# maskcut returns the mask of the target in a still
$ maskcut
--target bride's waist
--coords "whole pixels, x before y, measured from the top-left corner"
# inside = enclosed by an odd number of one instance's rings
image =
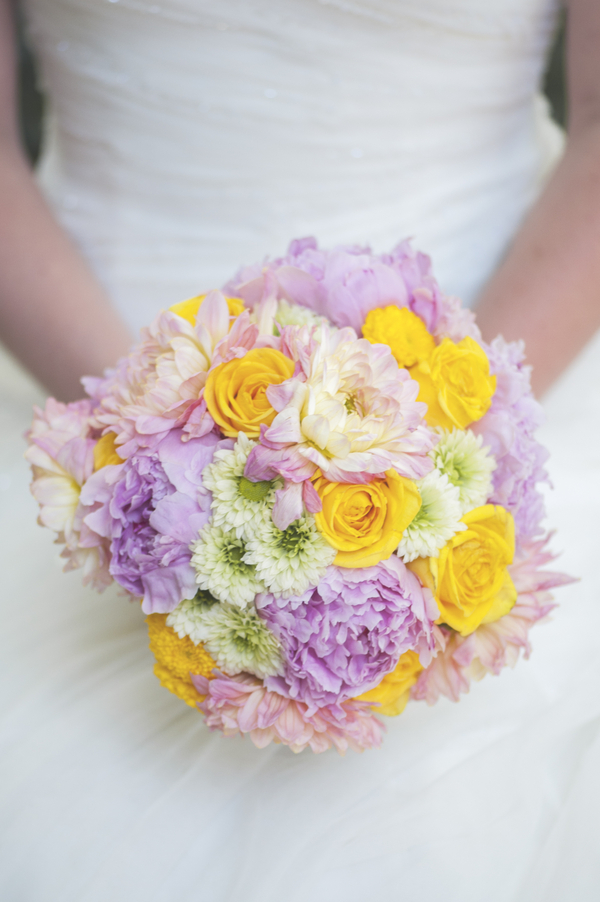
[[[543,154],[534,116],[524,114],[501,126],[489,123],[459,130],[453,122],[438,122],[433,128],[402,126],[378,130],[363,128],[355,133],[332,131],[328,136],[289,133],[232,135],[218,128],[204,132],[201,140],[179,139],[173,133],[145,142],[141,134],[133,141],[95,140],[51,125],[39,173],[40,181],[55,208],[66,213],[78,210],[91,217],[116,217],[147,229],[185,231],[187,224],[204,220],[212,228],[220,222],[242,219],[271,218],[327,210],[331,216],[346,210],[392,206],[424,211],[430,203],[472,204],[473,192],[493,192],[499,186],[517,191],[537,176]]]

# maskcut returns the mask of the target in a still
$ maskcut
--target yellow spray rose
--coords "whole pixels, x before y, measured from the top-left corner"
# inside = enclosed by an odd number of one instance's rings
[[[269,348],[259,348],[250,351],[241,359],[237,358],[217,366],[209,373],[205,387],[204,397],[209,412],[226,437],[236,437],[241,430],[250,438],[259,438],[261,424],[270,425],[276,414],[265,394],[269,385],[281,383],[292,376],[295,368],[294,362],[277,350]]]
[[[513,561],[515,546],[513,516],[502,507],[489,504],[470,511],[462,519],[468,530],[457,533],[440,552],[439,558],[420,558],[407,565],[435,595],[440,612],[439,622],[447,624],[464,636],[471,634],[480,624],[494,622],[509,612],[516,602],[517,592],[507,568]]]
[[[115,444],[116,434],[111,431],[102,436],[95,445],[93,450],[94,462],[94,470],[97,471],[105,466],[123,463],[123,458],[117,453]]]
[[[429,358],[410,368],[410,374],[420,385],[418,400],[427,403],[428,409],[425,419],[430,426],[441,426],[450,429],[455,426],[462,429],[483,416],[489,408],[496,388],[496,377],[490,374],[488,358],[479,344],[469,336],[456,344],[447,337],[437,346]]]
[[[435,349],[435,342],[421,318],[406,307],[388,306],[387,307],[374,309],[367,314],[362,331],[363,337],[372,343],[387,344],[400,367],[410,367],[424,360],[428,359]]]
[[[201,304],[206,297],[206,293],[178,303],[168,309],[189,322],[194,327],[196,323],[196,317]],[[241,299],[227,297],[226,300],[230,317],[238,317],[245,309],[245,305]]]
[[[380,684],[373,689],[359,696],[359,700],[379,703],[379,707],[375,708],[375,713],[390,716],[396,716],[402,713],[410,697],[410,688],[416,683],[419,674],[423,669],[416,652],[410,650],[402,654],[395,669],[384,677]]]
[[[321,476],[314,480],[314,486],[322,502],[322,511],[315,515],[316,525],[328,543],[339,551],[333,563],[340,567],[353,568],[372,566],[387,558],[396,550],[405,529],[412,521],[421,507],[421,499],[416,484],[390,469],[384,479],[376,479],[366,484],[351,484],[330,482]]]

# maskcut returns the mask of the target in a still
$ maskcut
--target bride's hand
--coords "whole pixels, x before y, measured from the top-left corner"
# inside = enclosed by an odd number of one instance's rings
[[[103,291],[63,231],[53,218],[38,189],[20,146],[16,113],[14,33],[10,0],[0,0],[0,338],[45,386],[61,400],[69,400],[83,395],[79,380],[82,374],[99,374],[127,351],[131,338],[126,328],[110,305]]]
[[[504,261],[484,291],[478,311],[478,322],[487,341],[500,332],[507,339],[525,338],[528,361],[534,366],[533,383],[537,392],[543,392],[567,366],[600,325],[600,53],[600,4],[594,0],[570,0],[568,8],[567,61],[569,112],[568,139],[565,154],[541,196],[527,217]]]

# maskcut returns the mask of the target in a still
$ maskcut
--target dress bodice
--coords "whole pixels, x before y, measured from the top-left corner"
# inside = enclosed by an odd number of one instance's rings
[[[503,251],[535,193],[558,138],[537,91],[555,19],[555,0],[180,0],[27,0],[28,19],[51,108],[40,177],[53,206],[131,322],[141,325],[159,308],[208,287],[222,284],[240,264],[282,252],[292,237],[314,233],[323,244],[367,242],[382,251],[410,234],[431,256],[443,288],[471,302]]]

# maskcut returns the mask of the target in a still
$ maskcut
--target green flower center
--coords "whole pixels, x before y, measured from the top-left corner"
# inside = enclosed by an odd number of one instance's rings
[[[254,502],[261,502],[267,497],[272,487],[272,481],[265,481],[253,482],[244,476],[241,476],[239,483],[239,493],[248,500]]]
[[[428,507],[424,501],[421,507],[412,521],[407,528],[407,532],[412,532],[430,524]]]
[[[237,569],[245,568],[249,567],[243,561],[243,556],[245,552],[244,546],[240,543],[234,541],[224,542],[222,549],[222,560]]]
[[[345,397],[344,405],[348,413],[355,413],[362,417],[365,413],[363,406],[357,395],[353,394],[349,394]]]
[[[219,602],[206,590],[198,589],[192,601],[195,607],[202,609],[210,607],[214,604]]]
[[[254,622],[249,618],[240,619],[238,622],[231,625],[230,630],[230,637],[232,642],[240,651],[244,651],[248,649],[253,651],[261,646],[261,641],[260,626]]]
[[[287,556],[294,556],[300,554],[310,542],[310,534],[309,529],[305,523],[297,522],[292,524],[278,536],[277,543]]]
[[[441,461],[441,472],[446,475],[451,483],[458,486],[461,485],[464,479],[464,460],[458,459],[456,455],[446,455]],[[463,468],[460,467],[462,463]]]

